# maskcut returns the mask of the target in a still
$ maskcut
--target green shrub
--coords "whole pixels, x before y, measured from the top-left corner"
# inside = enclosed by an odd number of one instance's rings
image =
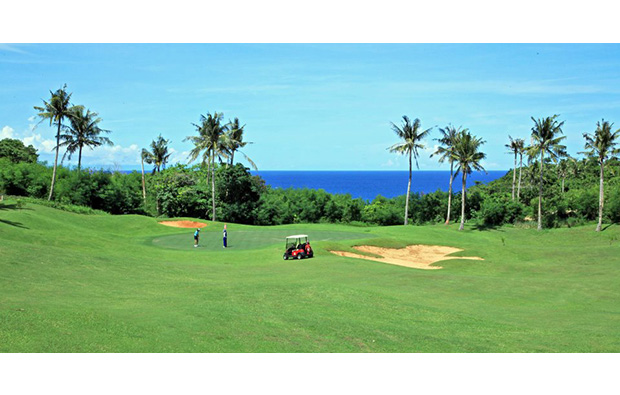
[[[510,200],[506,201],[506,197],[502,198],[492,197],[487,197],[481,204],[478,214],[478,218],[485,226],[498,226],[504,224],[513,224],[524,217],[525,206],[519,202]]]
[[[620,185],[616,186],[615,185],[606,192],[604,208],[604,213],[605,217],[609,219],[613,223],[620,223]]]
[[[581,216],[589,220],[595,220],[598,216],[599,198],[598,194],[599,192],[597,187],[591,187],[586,189],[579,189],[571,190],[566,193],[566,197],[568,208],[569,209],[576,213],[576,215]]]

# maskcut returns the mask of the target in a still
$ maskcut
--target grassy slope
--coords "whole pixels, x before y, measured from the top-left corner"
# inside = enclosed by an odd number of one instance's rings
[[[460,232],[443,226],[357,228],[335,225],[297,225],[263,229],[229,224],[231,241],[237,231],[306,231],[312,233],[343,231],[377,236],[366,241],[375,245],[396,246],[419,243],[448,245],[466,249],[460,254],[485,258],[484,262],[457,260],[442,262],[443,270],[425,271],[334,256],[326,248],[347,249],[361,240],[315,241],[316,258],[300,262],[282,261],[282,242],[250,250],[179,250],[155,246],[151,240],[188,231],[158,225],[155,219],[137,216],[82,216],[29,203],[24,210],[11,209],[10,201],[0,208],[0,352],[15,352],[437,352],[620,352],[620,228],[616,225],[597,235],[592,226],[539,232],[508,227],[497,230]],[[206,227],[202,236],[219,238],[221,224]]]

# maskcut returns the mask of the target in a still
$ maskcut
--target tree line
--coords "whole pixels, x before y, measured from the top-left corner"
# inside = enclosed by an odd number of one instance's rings
[[[98,114],[72,102],[66,86],[50,94],[50,99],[35,108],[41,121],[49,120],[51,126],[56,126],[55,158],[49,187],[42,184],[41,175],[49,173],[44,165],[38,166],[36,151],[32,146],[24,147],[20,140],[0,140],[0,158],[8,158],[0,169],[0,192],[38,197],[45,191],[48,201],[56,195],[63,204],[83,205],[113,213],[138,213],[159,216],[187,216],[263,225],[300,222],[335,222],[384,224],[442,222],[446,224],[460,214],[460,231],[467,219],[473,218],[482,224],[492,226],[535,217],[539,231],[544,226],[558,226],[570,219],[574,224],[576,212],[584,219],[591,219],[590,192],[577,197],[575,190],[589,190],[584,180],[576,181],[576,170],[579,166],[590,169],[595,162],[598,167],[598,232],[602,229],[603,216],[611,220],[616,217],[605,210],[604,177],[614,177],[619,151],[617,147],[620,130],[613,131],[613,123],[601,120],[593,133],[583,133],[585,158],[580,161],[567,154],[559,115],[533,120],[529,144],[524,139],[510,137],[506,147],[515,158],[511,173],[487,185],[466,186],[467,178],[473,171],[485,171],[482,162],[487,156],[481,149],[485,142],[465,128],[450,125],[439,129],[438,148],[430,156],[451,164],[447,192],[438,191],[426,194],[411,194],[413,162],[419,169],[418,158],[433,128],[422,130],[421,121],[404,116],[401,125],[390,124],[400,141],[387,148],[390,152],[408,155],[409,175],[406,195],[392,199],[379,196],[370,203],[347,195],[331,195],[323,191],[280,190],[268,187],[260,177],[252,176],[248,168],[234,162],[235,153],[241,154],[256,171],[256,164],[240,150],[251,142],[244,141],[244,127],[237,118],[226,122],[222,113],[215,112],[200,116],[198,123],[192,123],[196,133],[183,139],[194,144],[186,163],[166,168],[171,155],[169,141],[160,135],[140,152],[141,176],[111,172],[81,172],[82,149],[114,144],[102,135],[111,132],[101,128]],[[77,171],[62,168],[64,159],[78,153]],[[555,168],[553,176],[561,180],[560,201],[555,195],[556,189],[545,169]],[[460,174],[462,179],[462,191],[453,193],[452,182]],[[616,208],[614,182],[608,204]],[[451,206],[453,198],[461,199],[460,213]],[[61,191],[55,194],[55,185],[59,175],[62,180]],[[505,192],[506,178],[511,178],[509,200]],[[150,175],[145,173],[144,163],[154,166]],[[59,167],[58,160],[60,148],[66,149]],[[594,182],[590,171],[587,182]],[[104,201],[117,198],[117,203]],[[605,171],[611,162],[611,172]],[[548,213],[555,213],[551,221]]]
[[[561,144],[564,139],[562,128],[564,122],[558,122],[558,114],[549,117],[537,119],[531,118],[535,125],[531,128],[530,145],[526,147],[524,139],[509,137],[510,143],[506,145],[514,156],[514,162],[511,193],[512,201],[519,200],[521,181],[521,171],[523,154],[527,154],[528,162],[532,164],[538,161],[539,177],[538,188],[537,227],[540,231],[543,227],[543,203],[544,170],[547,159],[554,163],[561,163],[559,169],[566,168],[566,162],[559,162],[564,158],[576,160],[568,155],[565,145]],[[468,129],[455,128],[451,125],[439,130],[442,136],[436,140],[442,145],[430,156],[439,155],[439,162],[450,161],[450,173],[447,214],[445,223],[448,224],[450,220],[452,189],[452,182],[459,172],[462,174],[461,211],[459,230],[463,230],[465,221],[466,177],[474,171],[485,171],[481,162],[487,156],[480,150],[485,141],[471,134]],[[594,133],[583,133],[585,151],[579,153],[596,160],[600,166],[598,223],[596,229],[598,233],[602,227],[604,200],[604,168],[609,161],[618,157],[620,150],[617,146],[620,130],[612,131],[613,123],[603,120],[597,123]],[[419,149],[424,149],[423,140],[429,135],[432,128],[421,131],[421,122],[417,118],[412,121],[408,116],[403,116],[402,127],[392,123],[392,129],[402,141],[388,148],[392,152],[408,155],[409,177],[406,196],[404,224],[408,223],[409,198],[412,179],[412,157],[418,166]],[[517,155],[520,155],[519,178],[516,196],[515,189],[517,165]],[[561,184],[564,185],[565,174]]]
[[[188,157],[188,164],[200,158],[200,166],[206,167],[205,180],[208,185],[211,179],[211,218],[214,222],[217,216],[216,209],[216,158],[220,165],[233,166],[235,153],[240,153],[254,169],[258,169],[255,162],[239,149],[253,143],[244,141],[244,131],[245,125],[241,125],[237,117],[227,123],[223,122],[223,113],[214,112],[213,114],[201,115],[198,124],[192,124],[195,128],[198,135],[187,136],[183,141],[190,141],[194,146]],[[143,198],[146,206],[146,187],[144,167],[144,163],[153,164],[153,174],[158,173],[165,168],[170,156],[168,149],[169,141],[160,136],[150,144],[151,150],[142,148],[141,155]],[[157,211],[159,214],[159,199],[156,199],[157,205]]]
[[[48,199],[51,200],[54,192],[60,147],[65,147],[66,151],[61,163],[67,154],[69,159],[77,150],[78,154],[78,175],[81,168],[82,151],[84,147],[94,148],[103,145],[114,145],[110,139],[100,134],[110,132],[99,127],[101,120],[96,112],[92,112],[81,105],[74,105],[70,102],[72,94],[67,92],[66,85],[54,92],[50,91],[50,100],[43,100],[43,106],[35,106],[34,109],[38,111],[38,116],[41,122],[48,120],[51,126],[57,126],[55,152],[55,156]],[[63,124],[68,120],[68,125]]]

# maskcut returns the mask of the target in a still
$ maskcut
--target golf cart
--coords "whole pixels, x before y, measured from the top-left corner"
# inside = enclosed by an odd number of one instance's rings
[[[313,257],[313,251],[308,240],[308,235],[294,235],[286,237],[285,251],[283,255],[283,260],[288,260],[289,258],[298,259],[309,258]]]

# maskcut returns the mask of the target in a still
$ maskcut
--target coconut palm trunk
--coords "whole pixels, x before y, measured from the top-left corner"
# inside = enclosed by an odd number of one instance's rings
[[[78,175],[80,174],[81,170],[81,166],[82,148],[84,148],[80,145],[79,149],[78,160]]]
[[[514,202],[515,198],[515,191],[516,175],[517,157],[517,152],[515,152],[514,157],[513,177],[512,186],[512,199]]]
[[[521,152],[520,154],[519,173],[518,185],[517,190],[517,201],[519,201],[520,197],[520,191],[522,175],[522,162],[523,156]]]
[[[408,225],[408,215],[409,201],[410,193],[412,178],[412,159],[411,157],[412,155],[410,151],[409,156],[409,175],[407,191],[406,202],[405,212],[404,221],[404,225]]]
[[[601,160],[600,165],[601,163],[600,174],[600,178],[599,201],[599,215],[598,224],[596,230],[598,232],[600,232],[602,227],[603,205],[604,207],[604,164]]]
[[[467,172],[463,170],[462,175],[462,194],[461,215],[461,220],[459,230],[464,230],[465,210],[466,188],[466,180]]]
[[[142,186],[143,198],[145,209],[146,207],[146,194],[145,181],[144,162],[144,158],[145,157],[141,156],[141,161],[142,179]]]
[[[207,160],[207,176],[206,181],[207,185],[208,185],[210,181],[211,169],[211,161],[209,157]]]
[[[59,153],[60,139],[60,131],[61,127],[60,120],[58,122],[58,127],[56,139],[57,139],[55,158],[53,170],[52,180],[50,188],[50,192],[48,197],[48,201],[51,201],[53,194],[56,176],[57,170],[57,165]]]
[[[539,192],[538,213],[538,225],[537,229],[542,231],[542,205],[543,183],[543,172],[544,160],[543,162],[544,154],[544,150],[541,150],[540,167],[540,171]]]
[[[453,170],[453,166],[454,162],[450,161],[451,170],[450,177],[449,185],[448,200],[448,205],[446,218],[445,225],[449,225],[450,221],[451,207],[452,187],[454,177]]]
[[[216,221],[216,216],[215,195],[215,156],[216,155],[212,154],[212,162],[211,169],[212,173],[211,177],[212,189],[212,221]]]

